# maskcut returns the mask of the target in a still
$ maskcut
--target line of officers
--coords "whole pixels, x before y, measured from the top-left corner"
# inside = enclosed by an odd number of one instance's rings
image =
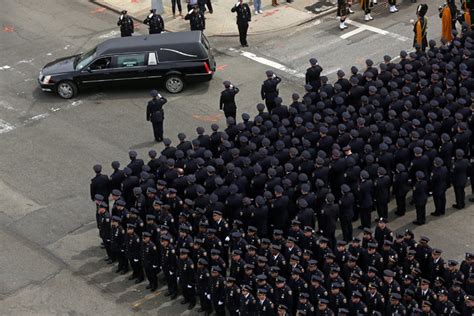
[[[275,230],[270,238],[259,238],[257,227],[249,226],[245,232],[237,219],[230,227],[219,211],[214,211],[210,220],[204,216],[193,226],[184,212],[180,213],[178,223],[174,222],[169,206],[155,199],[152,204],[156,212],[141,217],[140,211],[133,207],[127,212],[125,201],[115,189],[113,195],[112,213],[117,215],[110,217],[109,206],[99,194],[95,196],[98,228],[108,255],[107,263],[118,262],[117,273],[126,274],[131,266],[133,272],[129,279],[141,284],[146,277],[149,283],[147,289],[153,292],[158,288],[157,274],[162,272],[167,285],[166,296],[176,300],[179,290],[184,298],[181,304],[189,304],[187,309],[194,309],[198,297],[201,307],[199,311],[209,315],[213,310],[219,315],[269,315],[472,315],[474,308],[474,253],[467,253],[460,265],[456,260],[443,260],[441,249],[431,248],[429,237],[421,236],[417,242],[412,231],[393,233],[384,218],[379,219],[376,230],[364,229],[362,239],[355,237],[349,242],[338,241],[333,252],[326,237],[316,237],[312,228],[308,226],[302,228],[299,221],[293,220],[287,239],[282,230]]]

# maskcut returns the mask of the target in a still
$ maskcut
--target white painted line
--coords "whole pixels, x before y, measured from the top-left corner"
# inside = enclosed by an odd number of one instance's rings
[[[13,125],[1,119],[0,120],[0,134],[7,133],[15,129],[16,127]]]
[[[254,61],[271,67],[276,69],[287,73],[299,78],[305,78],[305,75],[293,69],[287,67],[283,65],[263,57],[256,56],[256,55],[250,52],[235,50],[237,49],[230,48],[229,50],[240,53],[240,55]]]
[[[34,61],[34,59],[31,59],[27,60],[21,60],[15,63],[17,64],[21,64],[25,63],[30,64]]]
[[[357,28],[340,36],[341,39],[346,39],[361,32],[366,30],[366,29],[362,27],[358,27],[360,28]]]
[[[365,24],[359,23],[359,22],[347,19],[346,21],[347,23],[357,27],[366,30],[382,35],[384,35],[389,36],[401,41],[407,41],[411,40],[407,37],[396,33],[391,32],[372,26]]]
[[[116,30],[113,30],[109,32],[101,35],[98,37],[102,39],[106,38],[110,38],[118,36],[120,33],[120,32]]]
[[[36,115],[30,118],[29,120],[31,120],[35,121],[43,119],[49,116],[49,113],[42,113],[37,115]]]
[[[0,69],[1,70],[7,70],[12,68],[8,65],[3,65],[5,66],[1,66]]]
[[[0,100],[0,108],[1,108],[12,111],[18,111],[18,109],[14,108],[11,104],[6,101],[2,100]]]

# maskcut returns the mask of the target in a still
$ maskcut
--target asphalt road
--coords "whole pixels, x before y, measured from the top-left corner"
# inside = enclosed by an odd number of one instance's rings
[[[117,159],[126,164],[128,150],[135,148],[143,157],[150,147],[162,148],[153,142],[151,126],[145,121],[145,106],[151,86],[122,89],[94,90],[81,93],[75,100],[65,101],[39,90],[36,81],[40,68],[53,59],[84,51],[100,41],[117,35],[116,16],[86,1],[22,0],[12,1],[2,0],[0,15],[0,144],[0,249],[0,315],[104,314],[125,315],[132,311],[143,314],[175,315],[185,311],[180,304],[168,302],[159,291],[150,296],[144,289],[145,285],[132,285],[103,262],[104,251],[100,249],[95,223],[94,208],[87,194],[93,165],[101,162],[109,173],[108,163]],[[250,48],[241,51],[236,38],[210,38],[211,43],[215,49],[218,68],[215,79],[206,84],[191,86],[178,96],[163,93],[169,100],[166,110],[165,134],[174,140],[178,132],[194,135],[196,127],[201,125],[208,129],[213,121],[223,125],[223,114],[217,110],[222,80],[230,80],[241,89],[238,99],[239,112],[255,113],[255,106],[259,101],[259,88],[266,69],[273,69],[284,78],[280,91],[285,101],[294,91],[302,92],[302,77],[310,57],[316,57],[331,79],[340,67],[348,72],[351,65],[362,66],[366,57],[378,62],[386,52],[394,58],[402,49],[411,49],[413,28],[408,21],[415,17],[415,6],[404,2],[399,13],[390,16],[386,9],[377,9],[369,28],[362,26],[360,12],[354,16],[349,29],[343,32],[337,30],[338,22],[333,16],[322,17],[311,23],[276,34],[259,35],[249,38]],[[412,227],[413,211],[389,224],[396,229],[413,228],[417,235],[426,234],[432,237],[432,244],[445,250],[445,258],[461,258],[465,251],[473,249],[473,215],[471,206],[463,211],[448,210],[448,215],[438,220],[428,216],[429,224],[419,228]],[[429,36],[438,40],[440,27],[436,7],[432,4],[430,12]],[[198,314],[194,310],[183,314]]]

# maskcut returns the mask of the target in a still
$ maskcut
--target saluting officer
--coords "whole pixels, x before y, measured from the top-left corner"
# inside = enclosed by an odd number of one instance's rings
[[[184,19],[190,21],[190,27],[191,31],[195,30],[202,31],[205,29],[205,20],[204,13],[200,10],[198,5],[195,5],[193,9],[189,11],[189,12],[185,17]]]
[[[249,25],[250,20],[251,22],[251,11],[247,3],[244,3],[243,0],[239,0],[231,10],[231,12],[236,12],[237,14],[237,22],[241,46],[246,47],[248,47],[247,38],[247,32]]]
[[[120,26],[121,36],[122,37],[126,37],[131,36],[134,32],[134,24],[132,18],[128,15],[126,10],[123,10],[118,20],[117,25]]]
[[[152,9],[151,8],[150,13],[147,17],[143,22],[145,25],[149,25],[149,34],[157,34],[161,33],[164,29],[164,22],[161,16],[161,15],[156,13],[156,9]]]
[[[151,121],[153,128],[154,137],[157,142],[163,141],[163,128],[164,114],[163,105],[167,103],[167,99],[163,97],[159,94],[157,90],[153,90],[149,93],[152,97],[152,100],[148,102],[147,108],[147,112],[146,117],[147,121]]]
[[[277,87],[280,82],[281,82],[281,78],[277,76],[271,70],[267,70],[266,73],[267,78],[263,83],[261,87],[261,94],[262,100],[265,100],[266,107],[268,112],[271,113],[271,112],[275,106],[275,98],[277,98],[279,94],[279,91]]]
[[[219,104],[219,108],[224,111],[224,116],[225,114],[226,119],[230,117],[236,118],[236,111],[237,109],[235,101],[235,96],[240,90],[236,87],[233,86],[230,81],[224,81],[223,83],[225,87],[225,90],[221,92],[221,94]]]

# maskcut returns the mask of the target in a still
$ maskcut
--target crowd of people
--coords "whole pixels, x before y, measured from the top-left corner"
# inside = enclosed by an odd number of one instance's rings
[[[149,289],[154,292],[158,286],[158,273],[163,272],[170,298],[175,299],[180,291],[191,310],[199,298],[200,312],[239,315],[472,315],[474,306],[474,253],[466,253],[464,261],[443,260],[442,249],[432,248],[426,235],[416,238],[411,230],[392,232],[389,227],[389,202],[394,198],[396,206],[395,216],[406,216],[408,202],[416,209],[416,226],[426,223],[426,206],[431,195],[434,203],[433,216],[444,216],[446,209],[446,191],[453,186],[456,201],[453,208],[465,208],[465,187],[473,174],[470,161],[473,153],[474,101],[473,57],[474,33],[466,30],[461,37],[455,32],[450,42],[439,45],[429,40],[426,51],[401,52],[397,63],[386,55],[377,67],[369,58],[364,69],[352,67],[348,76],[339,69],[337,81],[331,84],[316,59],[311,59],[306,75],[305,95],[301,97],[295,93],[287,106],[279,96],[277,85],[281,79],[269,70],[262,88],[262,98],[267,102],[257,105],[258,114],[252,119],[246,112],[238,122],[234,111],[228,111],[225,129],[213,123],[210,134],[201,126],[190,141],[184,133],[179,133],[177,145],[165,138],[162,152],[150,151],[146,164],[133,150],[129,152],[130,161],[122,170],[119,161],[112,162],[113,173],[109,176],[102,174],[102,167],[95,164],[90,194],[96,205],[97,227],[110,263],[118,262],[117,273],[133,272],[129,279],[139,283],[147,279]],[[353,234],[353,222],[361,219],[362,239]],[[336,239],[337,225],[342,228],[342,238]],[[377,225],[372,229],[372,215],[375,211]]]

